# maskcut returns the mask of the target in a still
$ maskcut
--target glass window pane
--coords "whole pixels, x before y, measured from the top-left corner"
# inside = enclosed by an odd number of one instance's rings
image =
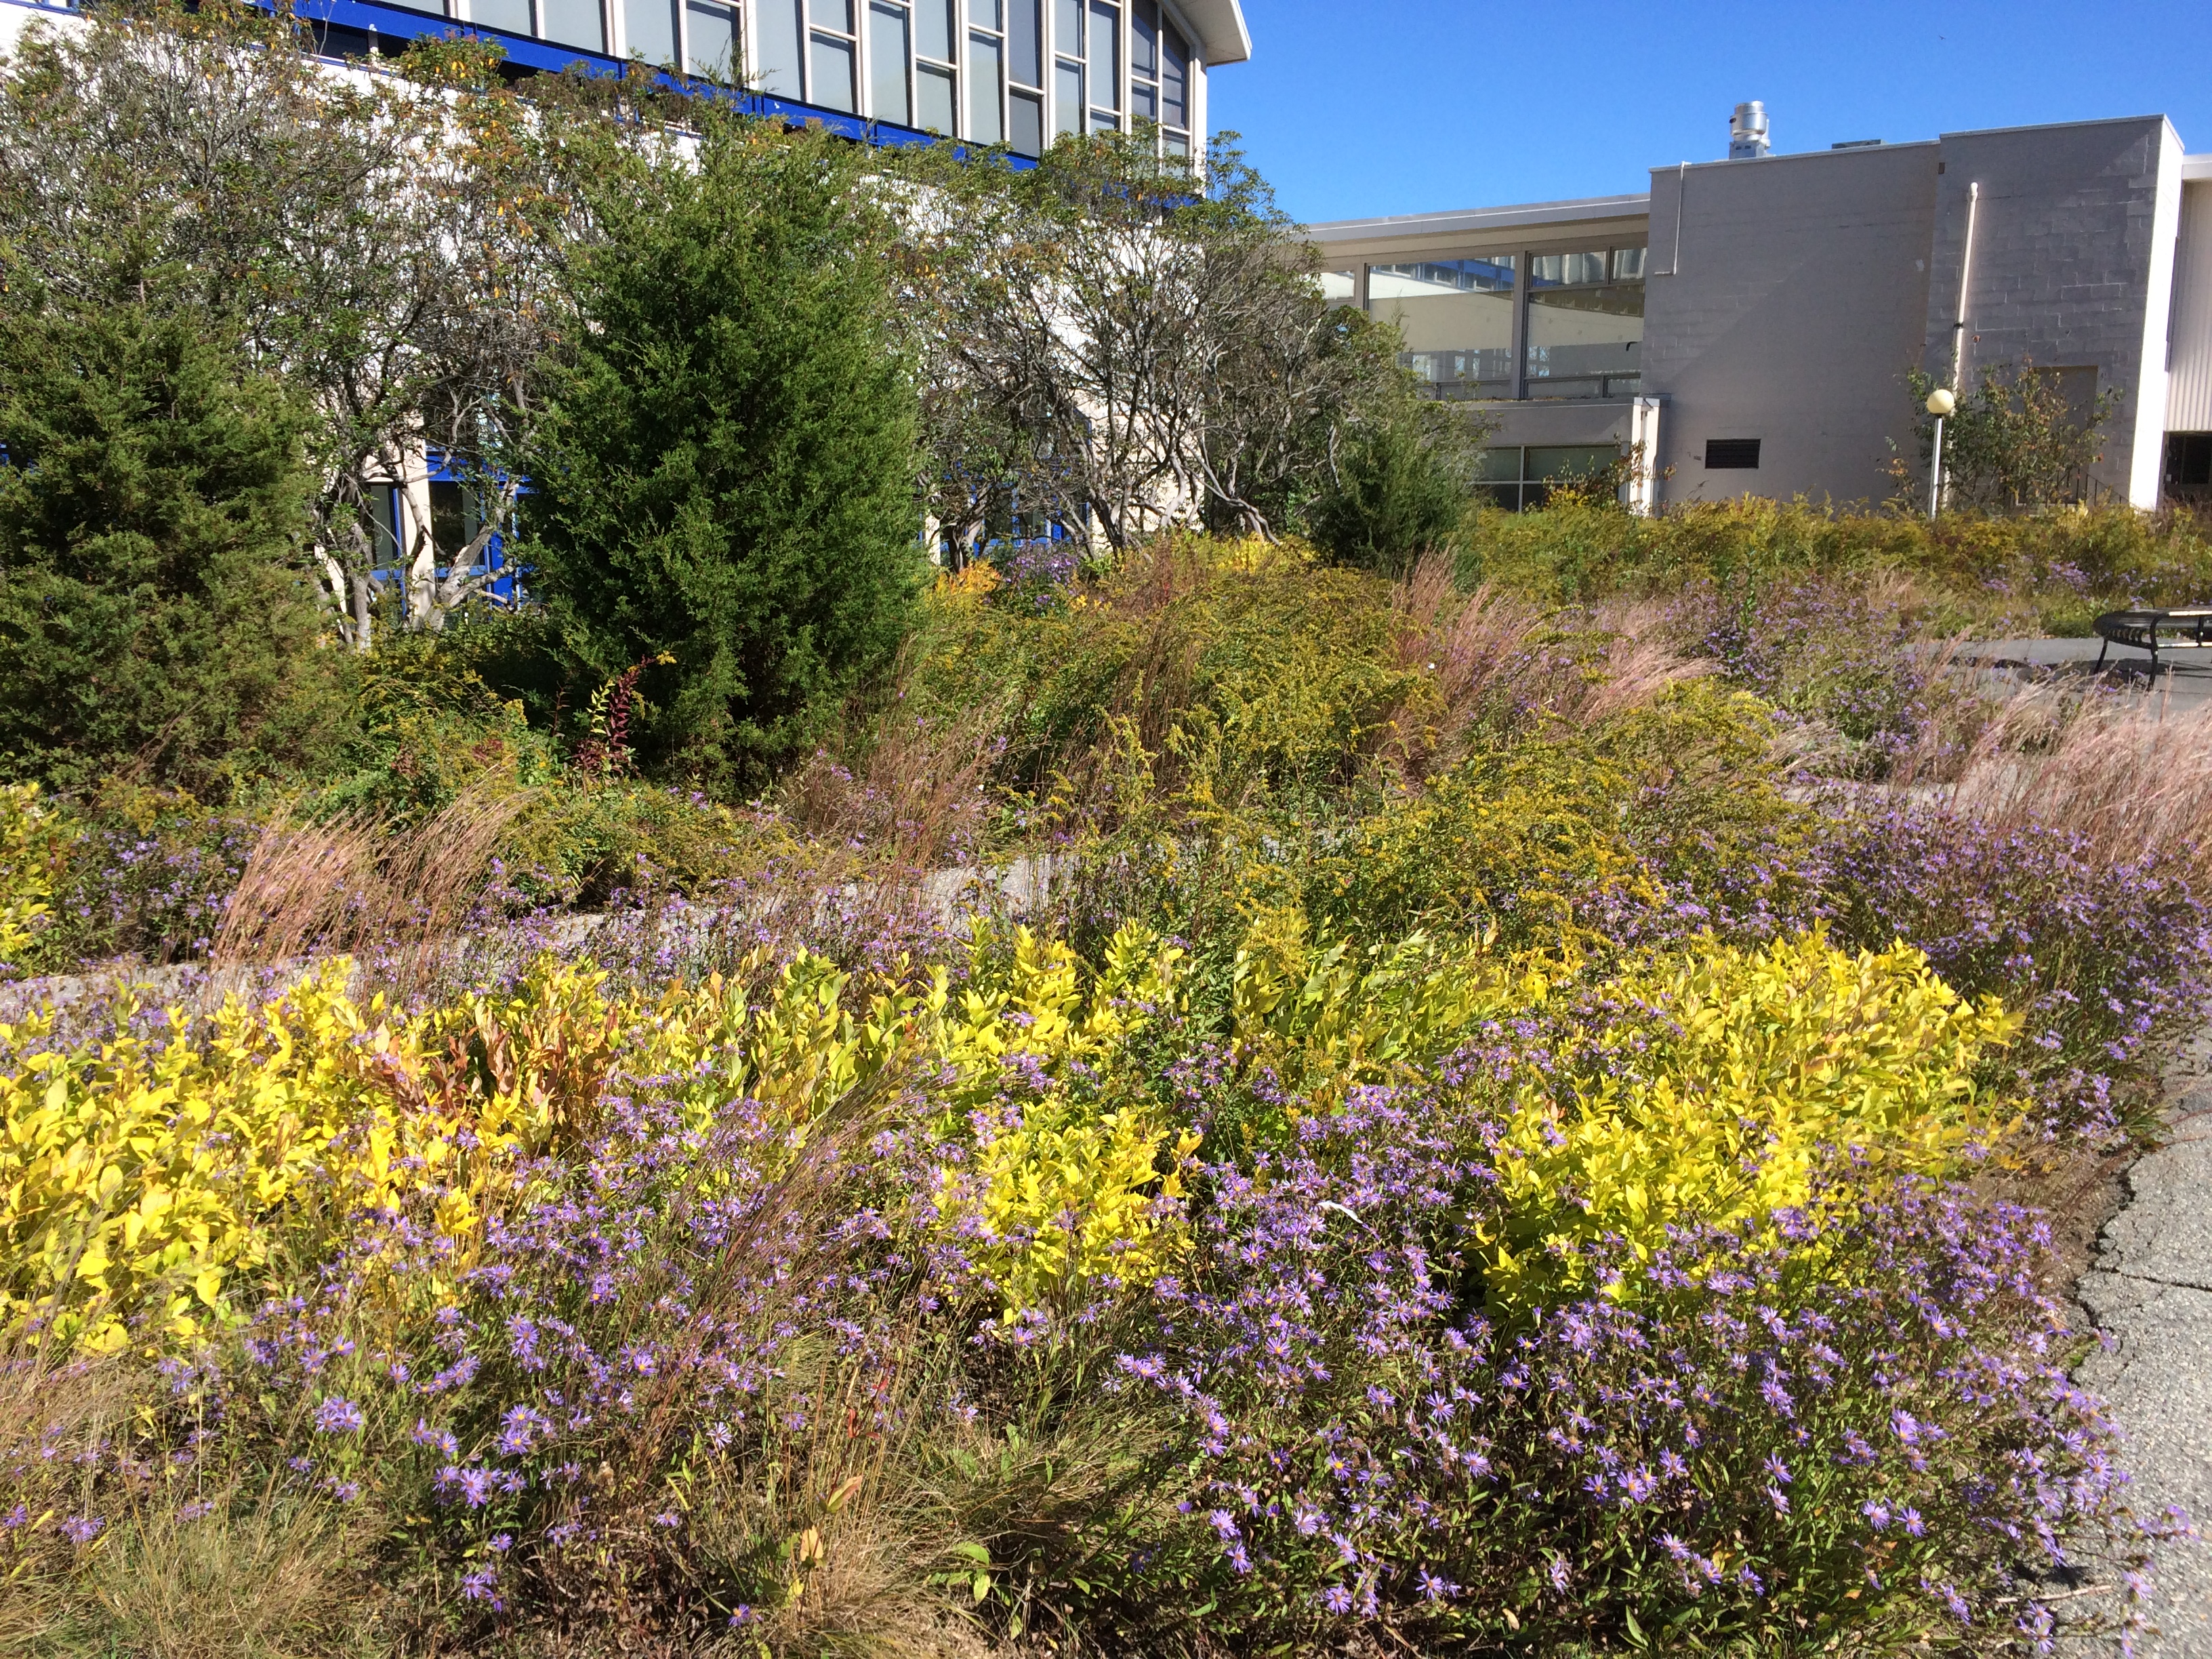
[[[533,33],[530,0],[475,0],[471,8],[471,20],[474,23],[526,36]]]
[[[1158,122],[1157,88],[1141,82],[1132,83],[1131,96],[1131,109],[1133,116],[1145,120]]]
[[[827,108],[847,112],[855,112],[854,46],[849,42],[818,34],[811,37],[810,59],[812,83],[811,101]]]
[[[870,71],[872,118],[901,125],[911,125],[908,95],[908,44],[909,22],[904,9],[877,2],[870,10]]]
[[[1039,88],[1043,87],[1043,49],[1041,9],[1042,0],[1011,0],[1007,18],[1007,73],[1013,84]]]
[[[1474,475],[1475,480],[1487,482],[1518,482],[1521,478],[1522,451],[1518,446],[1485,447],[1478,453]]]
[[[920,0],[915,12],[915,50],[919,56],[950,64],[953,58],[957,30],[953,20],[954,0]]]
[[[1639,386],[1644,288],[1640,281],[1608,281],[1611,255],[1603,250],[1534,256],[1530,262],[1527,364],[1529,396],[1550,398],[1608,398],[1631,395]]]
[[[688,0],[686,9],[686,62],[690,74],[725,82],[733,79],[737,57],[732,14],[728,8],[699,0]]]
[[[1112,112],[1095,109],[1091,112],[1092,129],[1097,131],[1119,131],[1121,118]]]
[[[1056,52],[1069,57],[1081,57],[1083,49],[1082,34],[1084,0],[1055,0],[1054,17],[1054,48]]]
[[[1003,141],[1004,136],[1000,108],[1000,46],[994,37],[971,33],[969,43],[969,121],[968,136],[980,143],[995,144]]]
[[[1008,101],[1009,127],[1007,143],[1016,154],[1032,156],[1040,155],[1043,150],[1044,120],[1042,94],[1018,93],[1010,94]]]
[[[810,16],[811,22],[817,27],[849,34],[853,32],[852,0],[811,0]]]
[[[1531,258],[1531,289],[1566,285],[1601,283],[1607,279],[1607,257],[1603,252],[1535,255]]]
[[[1157,77],[1158,71],[1158,13],[1157,0],[1133,0],[1131,28],[1131,69],[1133,76],[1152,79]]]
[[[994,31],[1000,31],[1003,27],[1001,0],[969,0],[969,22],[975,27]]]
[[[1318,279],[1323,298],[1331,307],[1353,304],[1357,295],[1357,273],[1353,270],[1320,272]]]
[[[1190,125],[1188,103],[1189,53],[1179,33],[1170,26],[1162,31],[1162,95],[1164,125],[1173,128],[1188,128]]]
[[[950,137],[957,134],[955,81],[951,70],[923,66],[917,70],[915,87],[917,106],[915,125]]]
[[[758,83],[762,90],[776,96],[802,100],[800,0],[758,0]]]
[[[1573,446],[1566,447],[1531,447],[1528,451],[1525,477],[1530,481],[1560,481],[1573,478],[1586,479],[1603,475],[1620,458],[1618,450],[1611,446]]]
[[[1120,109],[1120,36],[1118,8],[1098,0],[1092,0],[1090,8],[1090,50],[1088,58],[1091,95],[1095,107],[1114,111]]]
[[[1613,275],[1615,281],[1641,281],[1644,275],[1646,249],[1640,246],[1612,250]]]
[[[1056,133],[1079,133],[1084,131],[1084,76],[1081,68],[1074,64],[1062,61],[1056,64],[1054,94]]]
[[[594,52],[605,51],[604,23],[599,0],[540,0],[544,38],[558,44],[571,46]]]
[[[399,562],[401,540],[400,532],[399,492],[394,485],[371,485],[367,493],[365,509],[373,541],[372,568],[389,568]]]
[[[673,8],[669,0],[625,0],[624,21],[629,56],[656,65],[672,66],[676,60],[676,39]]]
[[[1187,158],[1191,155],[1188,135],[1172,131],[1166,134],[1165,147],[1167,153],[1176,156]]]
[[[1404,339],[1405,363],[1441,398],[1509,398],[1511,392],[1516,269],[1513,255],[1492,258],[1371,266],[1369,274],[1370,311],[1377,317],[1396,323]]]

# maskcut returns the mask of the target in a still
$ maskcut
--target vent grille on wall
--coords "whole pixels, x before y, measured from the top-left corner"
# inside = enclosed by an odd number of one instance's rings
[[[1759,467],[1761,439],[1708,439],[1705,447],[1705,465],[1708,470],[1756,470]]]

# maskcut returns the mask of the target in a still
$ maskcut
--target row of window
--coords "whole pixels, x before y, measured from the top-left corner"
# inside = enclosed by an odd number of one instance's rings
[[[1363,289],[1369,313],[1396,323],[1405,338],[1405,362],[1437,397],[1467,399],[1615,398],[1633,394],[1640,380],[1645,248],[1631,246],[1391,264],[1324,273],[1323,291],[1336,303],[1358,304]]]
[[[643,60],[829,109],[1041,155],[1050,134],[1124,130],[1150,123],[1170,154],[1190,155],[1198,68],[1188,40],[1155,0],[756,0],[749,52],[743,9],[725,0],[392,0],[400,6],[592,52]]]
[[[1621,452],[1613,445],[1597,446],[1508,446],[1486,447],[1479,455],[1474,494],[1492,505],[1510,512],[1532,511],[1543,506],[1555,489],[1569,483],[1586,488],[1613,475],[1622,461]]]

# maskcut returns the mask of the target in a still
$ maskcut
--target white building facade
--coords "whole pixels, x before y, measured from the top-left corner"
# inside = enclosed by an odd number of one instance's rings
[[[397,51],[411,39],[459,30],[498,42],[518,71],[557,71],[576,63],[611,74],[642,64],[742,89],[757,113],[823,125],[867,143],[909,143],[950,137],[1034,158],[1063,132],[1151,130],[1169,154],[1203,152],[1209,68],[1249,59],[1252,45],[1238,0],[295,0],[294,10],[333,58]],[[45,0],[0,0],[0,50],[6,50],[30,17],[70,10]]]
[[[1733,160],[1653,168],[1648,194],[1312,226],[1333,296],[1400,324],[1410,364],[1437,397],[1466,402],[1494,423],[1485,488],[1504,506],[1534,505],[1552,481],[1632,458],[1633,501],[1644,507],[1747,495],[1852,503],[1892,496],[1898,458],[1919,470],[1909,370],[1970,387],[1982,368],[2033,363],[2081,407],[2102,393],[2112,400],[2091,494],[2144,507],[2212,491],[2212,156],[2188,157],[2172,126],[2160,116],[1953,134],[1922,143],[1852,144],[1805,155],[1765,154],[1763,112],[1745,106]]]

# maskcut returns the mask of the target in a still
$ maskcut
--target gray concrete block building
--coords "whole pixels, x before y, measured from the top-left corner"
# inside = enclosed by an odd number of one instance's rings
[[[1437,397],[1465,402],[1492,423],[1484,487],[1504,506],[1534,505],[1551,481],[1630,456],[1634,501],[1646,507],[1749,495],[1847,504],[1895,494],[1894,460],[1920,470],[1909,370],[1969,386],[1985,366],[2033,364],[2081,409],[2112,394],[2090,495],[2143,507],[2212,492],[2212,156],[2189,157],[2172,125],[2159,116],[1959,133],[1921,143],[1850,144],[1810,154],[1770,154],[1764,110],[1747,104],[1731,125],[1731,160],[1654,167],[1647,194],[1311,226],[1332,297],[1399,323],[1409,364]]]

